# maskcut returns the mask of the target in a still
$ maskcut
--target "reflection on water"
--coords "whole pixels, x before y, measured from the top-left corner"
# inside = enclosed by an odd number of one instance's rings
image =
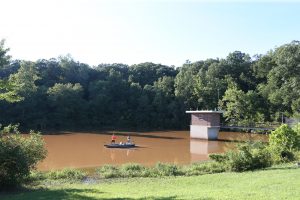
[[[235,144],[233,143],[225,142],[213,141],[201,140],[191,139],[190,142],[190,147],[191,161],[193,162],[210,159],[208,155],[214,153],[220,153],[224,152],[229,149],[233,148]]]
[[[264,134],[258,134],[248,133],[230,132],[220,132],[218,138],[219,141],[253,141],[260,141],[267,142],[268,140],[268,135]]]
[[[110,149],[103,146],[110,142],[111,133],[106,132],[98,133],[68,133],[60,135],[43,135],[48,153],[47,157],[38,167],[39,170],[45,170],[60,169],[68,167],[77,168],[92,168],[107,164],[113,164],[117,165],[127,163],[140,163],[147,166],[154,165],[158,162],[165,162],[179,164],[187,164],[208,159],[208,154],[225,152],[229,149],[234,148],[235,143],[226,141],[227,140],[265,140],[268,138],[264,135],[244,134],[225,132],[221,132],[219,136],[220,141],[211,141],[190,139],[189,135],[189,131],[168,131],[164,132],[158,132],[136,133],[130,132],[117,134],[117,142],[124,141],[125,143],[127,135],[131,135],[132,140],[140,147],[132,149]]]

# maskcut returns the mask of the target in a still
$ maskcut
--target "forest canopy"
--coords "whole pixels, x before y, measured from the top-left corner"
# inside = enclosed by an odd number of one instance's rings
[[[228,124],[245,125],[281,121],[283,116],[288,117],[298,117],[300,112],[300,41],[294,41],[271,50],[263,55],[256,55],[252,57],[246,53],[238,51],[232,52],[224,59],[209,59],[192,62],[188,61],[178,68],[149,62],[136,64],[130,66],[121,63],[103,64],[92,66],[76,61],[70,56],[48,59],[40,59],[36,61],[12,60],[9,54],[9,49],[5,47],[5,43],[3,39],[0,44],[0,124],[20,123],[22,129],[57,129],[61,130],[72,129],[114,129],[118,128],[141,129],[187,129],[189,122],[189,116],[185,114],[185,110],[196,109],[221,109],[225,111],[223,121]]]

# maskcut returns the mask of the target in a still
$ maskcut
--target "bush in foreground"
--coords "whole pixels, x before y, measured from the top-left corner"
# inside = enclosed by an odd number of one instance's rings
[[[81,180],[87,176],[87,173],[82,170],[78,169],[69,168],[65,168],[65,169],[46,172],[36,171],[31,171],[31,173],[29,177],[27,178],[27,182],[41,181],[46,180],[59,180],[76,181]]]
[[[243,171],[259,169],[268,167],[272,165],[271,155],[269,151],[263,143],[257,142],[255,143],[246,143],[238,146],[237,150],[232,150],[227,152],[223,154],[211,154],[210,157],[211,159],[223,164],[228,170],[233,171],[239,172]]]
[[[216,173],[221,173],[226,171],[226,166],[220,163],[216,162],[207,162],[203,163],[195,163],[191,165],[185,166],[183,168],[183,174],[185,174],[185,176],[189,176],[200,175]]]
[[[121,176],[126,177],[148,177],[150,175],[150,171],[146,167],[141,165],[142,164],[131,163],[127,163],[129,164],[125,164],[120,167],[120,172]]]
[[[185,174],[181,171],[180,167],[174,164],[161,163],[157,163],[154,168],[151,169],[151,171],[150,175],[153,176],[174,176],[183,175]]]
[[[51,171],[47,173],[46,172],[46,177],[49,179],[55,180],[62,179],[75,180],[79,180],[83,179],[86,175],[86,173],[81,170],[77,169],[73,169],[67,168],[66,169],[55,171]]]
[[[96,170],[96,173],[102,178],[114,178],[121,177],[121,173],[119,168],[118,166],[110,165],[105,165],[101,167]]]
[[[126,164],[119,166],[109,165],[105,165],[101,167],[96,170],[97,175],[102,178],[114,178],[145,177],[152,177],[175,176],[184,176],[199,175],[213,173],[219,173],[225,171],[225,167],[219,163],[212,161],[214,162],[196,163],[191,165],[183,166],[179,166],[174,164],[162,163],[158,163],[152,167],[146,167],[139,164],[132,163]]]
[[[288,125],[284,124],[279,127],[274,131],[272,131],[269,137],[269,144],[267,145],[260,142],[252,143],[246,143],[241,145],[235,150],[229,151],[223,154],[211,154],[210,158],[220,163],[222,163],[231,171],[243,171],[259,169],[268,167],[275,163],[289,162],[294,160],[298,158],[300,147],[300,124],[297,124],[292,130]]]
[[[272,158],[275,163],[286,162],[293,161],[295,158],[295,154],[300,148],[300,137],[299,124],[294,127],[294,129],[290,128],[288,125],[284,124],[285,125],[282,125],[274,131],[272,131],[269,137],[269,147],[270,151],[272,154]]]
[[[18,126],[14,125],[9,125],[8,127],[4,127],[0,132],[0,188],[7,188],[14,187],[24,182],[26,178],[30,173],[30,170],[34,169],[37,163],[45,158],[46,154],[46,150],[44,146],[44,142],[40,134],[30,131],[30,134],[27,136],[22,136],[18,130]]]

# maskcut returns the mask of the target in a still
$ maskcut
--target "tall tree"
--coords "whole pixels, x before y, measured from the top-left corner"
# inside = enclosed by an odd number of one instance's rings
[[[242,90],[238,89],[236,84],[232,83],[226,91],[224,96],[222,100],[222,107],[224,111],[225,109],[224,116],[228,124],[233,125],[253,126],[257,123],[261,123],[265,122],[264,109],[264,103],[262,98],[256,92],[251,90],[247,92],[243,92]]]
[[[18,86],[15,84],[4,80],[0,80],[0,100],[4,100],[8,102],[17,102],[21,100],[23,100],[23,98],[17,94],[16,89]]]
[[[51,114],[49,114],[49,120],[54,128],[78,128],[84,124],[86,119],[86,112],[85,108],[87,103],[83,99],[83,90],[82,86],[78,83],[74,84],[68,83],[66,84],[56,84],[47,90],[49,105],[51,110]]]
[[[4,100],[10,102],[16,102],[22,100],[22,99],[23,98],[18,95],[17,94],[16,89],[18,86],[18,84],[12,81],[5,80],[1,80],[0,78],[0,100]],[[5,45],[5,40],[1,40],[0,43],[0,71],[3,71],[9,64],[10,58],[12,58],[8,55],[7,54],[9,50],[8,48],[5,48],[4,43]]]
[[[0,42],[0,68],[2,71],[4,67],[8,65],[10,60],[11,56],[7,55],[7,54],[9,50],[9,48],[7,48],[3,45],[5,45],[5,41],[3,38]]]
[[[271,67],[268,67],[267,73],[265,73],[268,81],[261,83],[258,87],[261,94],[270,101],[271,104],[273,104],[273,110],[275,118],[279,116],[281,112],[284,112],[286,116],[291,116],[295,114],[300,113],[300,68],[300,41],[294,41],[292,42],[281,46],[275,49],[275,51],[270,53],[262,58],[269,60],[268,63],[271,63]],[[263,68],[264,67],[260,67],[259,69]]]
[[[21,66],[16,74],[12,74],[9,79],[10,81],[19,85],[17,92],[22,96],[29,96],[36,92],[38,88],[35,82],[40,79],[36,68],[33,62],[23,62],[22,61]]]
[[[130,74],[129,81],[132,82],[138,83],[143,87],[148,84],[149,85],[153,85],[153,83],[164,76],[170,76],[175,77],[177,73],[175,69],[164,65],[147,62],[148,63],[143,63],[135,65],[130,66],[129,71]]]
[[[184,104],[187,109],[194,109],[198,108],[197,97],[194,92],[194,88],[196,84],[196,75],[198,71],[196,64],[185,63],[182,67],[177,75],[175,79],[175,93],[176,97],[182,100]]]

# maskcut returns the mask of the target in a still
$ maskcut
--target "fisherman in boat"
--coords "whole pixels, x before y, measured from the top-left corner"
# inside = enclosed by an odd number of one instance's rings
[[[108,148],[133,148],[137,146],[132,142],[132,141],[130,136],[127,137],[127,141],[125,143],[121,141],[120,143],[116,143],[116,137],[113,133],[111,140],[112,138],[111,143],[112,144],[107,144],[103,145],[106,146]]]
[[[131,138],[128,134],[127,139],[127,144],[131,144]]]
[[[116,140],[117,137],[113,134],[111,138],[111,144],[115,144]]]

